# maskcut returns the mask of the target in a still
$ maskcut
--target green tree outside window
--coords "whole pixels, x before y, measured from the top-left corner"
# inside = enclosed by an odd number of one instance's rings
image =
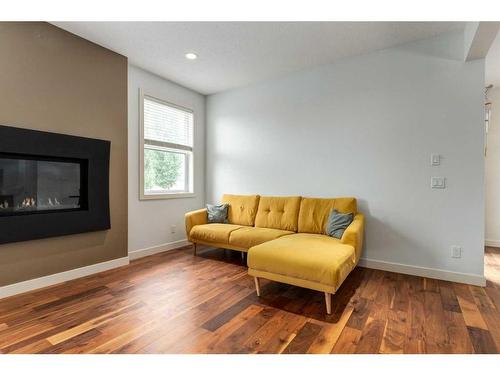
[[[144,149],[144,178],[145,190],[167,190],[174,186],[180,175],[183,155],[177,153],[148,149]]]

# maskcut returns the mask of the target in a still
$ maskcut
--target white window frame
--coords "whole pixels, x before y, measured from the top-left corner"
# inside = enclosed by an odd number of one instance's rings
[[[195,197],[194,190],[194,160],[195,156],[194,143],[195,136],[194,115],[194,111],[189,108],[172,103],[145,92],[141,88],[139,91],[139,114],[140,118],[139,143],[139,200],[151,200]],[[144,98],[155,101],[159,103],[193,113],[193,147],[186,146],[157,141],[148,141],[147,145],[144,138]],[[157,149],[181,153],[187,155],[186,170],[185,172],[186,184],[188,191],[173,191],[166,193],[163,191],[156,193],[146,193],[144,183],[144,153],[145,147],[151,149]]]

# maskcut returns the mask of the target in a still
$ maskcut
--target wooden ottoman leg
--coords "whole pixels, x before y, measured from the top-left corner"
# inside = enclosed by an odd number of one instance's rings
[[[193,255],[196,256],[197,254],[197,244],[195,243],[193,243]]]
[[[255,284],[257,296],[260,296],[261,292],[260,294],[260,281],[258,277],[254,277]]]
[[[332,294],[330,293],[325,292],[325,296],[326,308],[327,314],[331,314],[331,300]]]

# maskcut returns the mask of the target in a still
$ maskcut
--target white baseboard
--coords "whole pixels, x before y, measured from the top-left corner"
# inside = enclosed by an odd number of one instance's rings
[[[180,240],[151,247],[132,251],[129,252],[129,256],[130,260],[135,260],[147,256],[175,249],[181,247],[186,246],[190,244],[186,239],[182,239],[184,240]]]
[[[129,264],[129,256],[120,258],[70,270],[34,279],[24,281],[0,287],[0,298],[3,298],[22,293],[42,288],[56,284],[83,277],[115,268],[127,265]]]
[[[494,247],[500,247],[500,240],[486,239],[485,242],[485,246]]]
[[[398,273],[413,275],[417,276],[450,281],[481,286],[486,286],[486,280],[484,276],[473,274],[455,272],[438,269],[421,267],[383,261],[362,258],[359,262],[358,266],[369,268]]]

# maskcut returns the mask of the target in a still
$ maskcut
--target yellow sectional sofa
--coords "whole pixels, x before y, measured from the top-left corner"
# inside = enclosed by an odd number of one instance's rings
[[[324,292],[327,312],[331,314],[331,297],[358,263],[362,249],[364,225],[364,215],[357,212],[356,198],[308,198],[296,196],[284,197],[249,195],[231,195],[225,194],[221,201],[229,205],[228,224],[208,223],[206,208],[187,213],[185,217],[187,238],[193,243],[196,255],[196,244],[201,244],[244,252],[248,252],[248,273],[254,277],[257,292],[260,296],[260,278],[276,281]],[[354,213],[354,220],[345,231],[341,239],[327,236],[325,231],[329,215],[333,209],[343,213]]]

